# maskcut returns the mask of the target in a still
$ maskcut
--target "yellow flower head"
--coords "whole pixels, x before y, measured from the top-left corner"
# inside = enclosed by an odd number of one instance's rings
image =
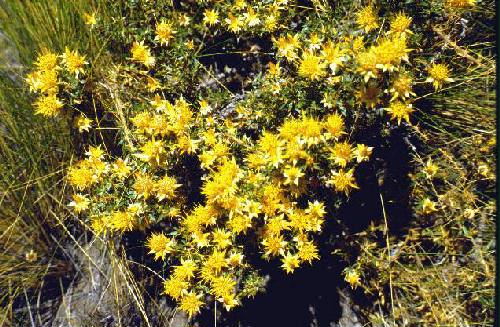
[[[85,195],[79,194],[74,194],[73,196],[72,194],[73,201],[71,201],[68,205],[73,207],[76,213],[79,213],[83,211],[88,209],[90,202],[90,201]]]
[[[84,21],[86,25],[90,25],[92,27],[97,24],[96,12],[89,13],[85,12],[83,15]]]
[[[135,182],[133,186],[133,187],[136,193],[137,193],[139,197],[143,197],[145,200],[149,198],[154,191],[155,184],[153,180],[149,175],[145,174],[138,174],[137,173]]]
[[[429,159],[426,164],[423,170],[423,171],[428,179],[432,179],[436,174],[438,172],[439,168],[435,163],[433,163],[431,159]]]
[[[154,190],[156,194],[157,199],[160,201],[164,199],[170,199],[168,200],[174,199],[176,195],[175,192],[177,188],[181,186],[181,184],[177,184],[177,182],[175,178],[167,176],[164,176],[164,177],[156,182],[154,186]]]
[[[305,175],[299,167],[293,166],[288,166],[283,170],[283,174],[285,178],[284,184],[286,185],[291,184],[298,185],[299,181],[299,179]]]
[[[399,35],[405,35],[405,33],[411,33],[411,32],[409,28],[411,24],[412,20],[412,18],[407,16],[405,13],[401,12],[391,19],[390,24],[390,29],[389,33],[393,33]]]
[[[393,94],[391,101],[398,98],[398,97],[402,99],[408,98],[411,96],[409,95],[415,96],[415,94],[412,90],[413,80],[411,76],[407,74],[400,74],[397,79],[395,79],[392,86],[389,90],[390,93]]]
[[[83,56],[79,55],[77,50],[73,51],[69,50],[70,49],[66,47],[64,52],[62,56],[62,62],[66,67],[66,68],[70,74],[75,74],[77,78],[80,74],[85,74],[83,66],[89,63],[85,61],[85,56]]]
[[[321,52],[324,59],[328,64],[334,75],[338,68],[343,66],[347,59],[347,49],[341,48],[341,44],[336,44],[332,42],[328,42],[323,48]]]
[[[287,34],[286,37],[282,35],[277,39],[273,38],[274,43],[277,48],[277,56],[281,57],[285,57],[287,59],[291,61],[297,58],[297,50],[300,46],[299,36],[297,34],[293,35]]]
[[[135,224],[135,220],[133,215],[127,211],[116,211],[111,214],[111,219],[110,223],[113,230],[120,232],[130,231],[133,230]]]
[[[232,241],[231,240],[231,233],[228,231],[223,229],[217,228],[212,233],[212,239],[215,244],[218,248],[222,249],[226,248],[231,245]]]
[[[363,8],[356,14],[356,21],[359,26],[363,28],[365,32],[368,32],[379,27],[378,18],[378,16],[376,12],[373,7],[369,6],[367,6]]]
[[[36,108],[35,111],[36,114],[40,114],[44,116],[51,117],[56,117],[61,111],[62,106],[63,108],[63,103],[59,100],[55,94],[50,94],[46,96],[40,96],[34,104]]]
[[[179,300],[182,296],[186,294],[189,286],[189,284],[187,281],[180,279],[174,277],[165,281],[163,285],[164,289],[164,293],[169,296],[176,300]]]
[[[159,40],[161,45],[164,45],[162,44],[168,45],[169,41],[173,38],[176,33],[176,31],[172,28],[172,24],[164,21],[162,21],[162,22],[156,25],[156,35],[155,40]]]
[[[113,175],[114,175],[120,179],[122,179],[126,177],[130,174],[131,169],[127,164],[127,162],[120,158],[113,163],[112,167],[112,171]]]
[[[393,101],[395,102],[390,103],[389,108],[385,108],[385,110],[391,114],[391,119],[396,119],[398,123],[398,125],[400,124],[402,119],[406,120],[407,123],[410,123],[409,116],[414,110],[411,104],[408,104],[403,102],[397,101]]]
[[[377,78],[378,74],[377,63],[378,60],[377,55],[372,47],[371,49],[367,51],[361,52],[356,56],[356,60],[358,65],[357,71],[363,76],[365,83],[369,81],[370,78]]]
[[[164,261],[167,254],[172,253],[175,242],[162,233],[154,233],[146,240],[146,245],[150,251],[149,252],[150,254],[154,254],[156,261],[160,258]]]
[[[282,257],[282,264],[281,266],[286,273],[293,273],[294,270],[299,267],[300,263],[300,259],[298,254],[293,255],[289,252],[288,251],[286,255]]]
[[[284,253],[284,250],[287,244],[288,243],[284,240],[282,235],[269,235],[265,237],[264,237],[261,243],[264,247],[265,252],[264,255],[265,257],[276,256]]]
[[[180,310],[184,311],[190,318],[194,315],[198,313],[200,309],[204,302],[200,300],[201,296],[193,292],[189,292],[183,296],[180,300],[180,304],[179,306]]]
[[[435,89],[435,90],[439,90],[445,82],[451,82],[455,81],[453,79],[449,77],[450,73],[448,66],[445,64],[433,64],[429,67],[428,72],[430,76],[427,78],[426,82],[432,82]]]
[[[38,55],[35,62],[35,66],[36,66],[38,70],[43,72],[46,71],[54,70],[57,68],[58,58],[57,54],[51,52],[46,50],[43,51]]]
[[[340,192],[344,192],[347,196],[352,188],[356,189],[360,188],[356,184],[353,174],[354,173],[353,168],[346,172],[342,169],[337,172],[332,172],[332,178],[326,183],[329,185],[333,185],[335,191]]]
[[[195,273],[197,269],[197,265],[194,260],[188,259],[181,259],[181,263],[179,266],[175,266],[173,273],[173,276],[177,279],[182,280],[186,280],[188,281],[195,277]]]
[[[57,70],[53,69],[54,70],[40,71],[36,71],[31,73],[26,76],[26,81],[30,88],[32,92],[40,91],[49,95],[55,94],[57,92],[58,80],[58,75]]]
[[[308,262],[310,265],[312,262],[312,260],[319,259],[318,249],[316,245],[311,241],[299,241],[298,244],[298,256],[301,262]]]
[[[349,163],[352,158],[353,154],[353,150],[351,145],[347,142],[338,142],[340,143],[336,143],[331,151],[330,159],[336,164],[342,167],[346,167],[347,163]]]
[[[466,8],[475,6],[477,2],[477,0],[447,0],[446,2],[446,6],[449,7],[456,9]]]
[[[313,80],[318,80],[322,77],[326,75],[325,69],[327,64],[322,58],[322,57],[317,55],[310,51],[306,51],[308,52],[304,52],[299,64],[298,73],[301,76]]]
[[[426,215],[430,214],[438,210],[436,207],[436,202],[433,201],[428,198],[425,198],[422,202],[422,212],[425,216]]]
[[[219,21],[219,15],[217,11],[213,9],[205,9],[204,13],[203,22],[207,25],[211,26],[217,24]]]
[[[149,68],[155,65],[155,59],[151,54],[150,49],[146,46],[144,45],[144,41],[140,41],[142,42],[134,42],[131,49],[132,59],[133,61],[141,63],[147,67]]]
[[[79,129],[78,130],[81,134],[83,131],[87,131],[88,132],[91,127],[92,121],[92,119],[90,119],[83,115],[81,115],[75,118],[74,126]]]
[[[373,148],[374,147],[369,147],[363,144],[357,144],[353,154],[356,159],[357,162],[359,163],[364,161],[368,161],[372,152]]]
[[[323,123],[323,128],[326,130],[328,138],[332,138],[337,139],[344,134],[346,134],[345,131],[345,124],[343,119],[342,116],[337,113],[335,113],[326,117],[326,119]]]
[[[351,288],[355,289],[360,283],[360,277],[358,271],[355,269],[349,269],[345,271],[345,273],[344,280],[348,283],[350,284]]]
[[[155,164],[160,164],[161,158],[165,151],[162,141],[156,140],[153,139],[146,142],[140,149],[141,149],[141,153],[136,154],[137,157],[146,162],[157,163]]]
[[[93,171],[88,162],[89,161],[81,161],[78,163],[70,167],[68,173],[68,180],[69,184],[75,187],[80,190],[88,189],[96,180],[95,180]]]

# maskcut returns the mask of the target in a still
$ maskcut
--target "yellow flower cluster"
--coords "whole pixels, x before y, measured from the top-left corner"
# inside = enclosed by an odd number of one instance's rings
[[[80,74],[84,74],[84,67],[87,63],[84,56],[79,55],[77,51],[72,51],[67,48],[61,56],[46,50],[42,51],[38,56],[35,62],[36,69],[27,75],[25,79],[31,91],[37,93],[38,97],[34,104],[36,114],[40,114],[44,116],[51,117],[57,116],[60,112],[64,105],[63,101],[58,97],[59,86],[63,81],[60,75],[65,71],[78,78]]]

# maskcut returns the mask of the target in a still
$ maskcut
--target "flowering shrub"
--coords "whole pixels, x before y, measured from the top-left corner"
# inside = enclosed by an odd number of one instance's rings
[[[112,38],[116,49],[126,49],[125,54],[110,47],[108,55],[113,65],[103,69],[75,50],[66,49],[61,55],[46,50],[38,56],[34,69],[26,78],[31,90],[37,94],[34,105],[36,112],[48,117],[57,117],[63,113],[74,118],[78,132],[99,135],[103,131],[114,131],[115,141],[107,143],[102,135],[94,144],[86,146],[85,154],[68,168],[68,182],[75,189],[70,206],[85,219],[96,236],[107,240],[118,239],[126,232],[141,231],[147,235],[146,246],[152,258],[166,262],[164,293],[177,301],[180,309],[192,317],[212,299],[223,303],[227,310],[239,305],[244,297],[252,297],[262,288],[263,278],[247,258],[256,251],[265,259],[279,258],[281,267],[288,274],[319,259],[317,237],[335,206],[358,189],[355,169],[369,159],[374,145],[360,143],[354,137],[372,120],[384,126],[411,125],[416,84],[421,83],[426,91],[435,92],[454,82],[451,69],[443,62],[431,62],[420,50],[422,35],[415,30],[412,16],[404,11],[382,11],[376,7],[343,1],[332,7],[318,0],[306,5],[284,0],[250,2],[238,0],[212,2],[200,1],[177,5],[174,10],[167,5],[126,3],[131,14],[117,24],[103,24],[98,12],[84,14],[90,32]],[[246,73],[239,95],[205,59],[220,55],[210,50],[220,47],[223,54],[241,55],[245,60]],[[322,195],[325,188],[338,199],[337,203],[326,203]],[[266,41],[260,45],[252,40],[257,37]]]

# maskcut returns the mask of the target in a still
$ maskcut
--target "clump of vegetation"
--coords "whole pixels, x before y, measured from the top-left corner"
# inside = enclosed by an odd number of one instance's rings
[[[479,48],[455,43],[456,22],[476,11],[475,19],[487,21],[492,11],[481,11],[475,1],[433,1],[420,5],[379,2],[339,1],[333,4],[323,1],[197,1],[186,2],[126,1],[115,3],[70,1],[83,36],[80,44],[43,43],[23,80],[31,93],[34,113],[69,133],[72,139],[76,160],[61,159],[70,190],[64,205],[74,219],[69,222],[56,215],[57,222],[73,241],[72,230],[90,234],[113,252],[122,247],[128,253],[137,245],[149,254],[139,263],[163,289],[152,297],[167,296],[191,319],[218,301],[228,311],[265,289],[265,279],[255,261],[258,257],[277,263],[287,275],[320,259],[318,237],[335,216],[360,185],[361,173],[374,164],[382,140],[398,134],[411,145],[411,203],[413,218],[407,231],[390,231],[382,194],[383,224],[347,237],[345,281],[363,291],[375,305],[365,308],[366,320],[374,324],[455,324],[488,321],[492,316],[493,243],[484,241],[493,237],[494,196],[493,169],[495,161],[492,98],[484,98],[473,107],[483,118],[484,129],[465,136],[471,115],[457,117],[474,94],[493,94],[493,72],[487,65],[494,61],[486,42]],[[436,289],[436,283],[448,281],[457,288]],[[463,311],[449,310],[460,307],[465,292],[468,307]],[[476,142],[490,142],[480,152],[474,151]],[[444,51],[433,43],[437,37],[448,47]],[[469,93],[453,93],[467,82]],[[465,57],[474,67],[457,64]],[[476,273],[456,274],[465,267]],[[384,314],[372,315],[378,304]],[[446,136],[455,136],[451,144]]]

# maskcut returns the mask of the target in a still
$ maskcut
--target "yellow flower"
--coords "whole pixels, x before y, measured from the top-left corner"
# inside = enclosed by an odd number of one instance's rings
[[[353,175],[353,168],[346,172],[342,168],[337,172],[333,171],[331,179],[326,183],[329,185],[334,185],[335,191],[340,192],[345,192],[346,195],[348,195],[351,188],[357,189],[360,188],[356,185],[354,176]]]
[[[463,8],[472,7],[476,5],[477,1],[478,0],[447,0],[445,5],[454,8]]]
[[[336,143],[331,151],[330,158],[336,164],[342,167],[346,167],[347,163],[349,163],[353,155],[353,150],[351,146],[348,142],[339,142],[341,143]]]
[[[347,59],[347,49],[341,49],[340,44],[336,44],[332,42],[328,42],[323,48],[321,52],[324,59],[328,64],[330,69],[331,69],[333,74],[336,74],[338,68],[343,66]]]
[[[221,272],[223,268],[227,267],[226,256],[225,258],[226,252],[224,251],[219,251],[218,249],[214,249],[212,253],[206,258],[205,263],[204,265],[217,274]]]
[[[79,194],[73,194],[72,196],[73,200],[68,205],[73,207],[76,213],[79,213],[83,211],[88,209],[90,202],[90,201],[85,195]]]
[[[337,113],[335,113],[326,117],[326,121],[323,122],[323,128],[325,128],[327,133],[326,132],[327,139],[332,138],[337,139],[344,134],[346,134],[345,131],[345,125],[342,116]]]
[[[389,90],[390,93],[393,94],[391,101],[398,98],[399,97],[403,99],[408,98],[411,96],[409,95],[415,96],[415,92],[412,92],[413,79],[407,74],[402,74],[398,76],[398,77],[393,83],[392,87]],[[387,94],[387,89],[386,92]]]
[[[410,123],[409,116],[414,110],[411,104],[404,103],[399,101],[395,101],[395,102],[390,103],[389,108],[385,108],[385,110],[391,114],[391,119],[396,119],[398,123],[398,125],[400,124],[402,119],[406,120],[407,123]]]
[[[284,250],[288,242],[284,241],[284,240],[282,235],[271,235],[264,237],[261,243],[264,247],[265,251],[264,256],[267,258],[271,256],[276,256],[284,253]]]
[[[92,168],[87,161],[81,161],[75,165],[71,166],[68,172],[68,180],[69,184],[75,187],[80,190],[88,189],[95,181],[95,180]]]
[[[203,22],[206,24],[211,26],[216,24],[219,22],[218,17],[219,19],[219,15],[217,11],[212,9],[205,9],[204,13]]]
[[[218,248],[222,249],[226,248],[231,245],[232,241],[231,240],[231,233],[228,231],[223,229],[217,228],[212,233],[212,237],[213,241]]]
[[[92,230],[96,235],[100,235],[105,233],[107,228],[109,227],[109,222],[107,217],[103,216],[101,217],[92,217],[91,222],[91,226],[90,226]]]
[[[278,50],[277,52],[277,56],[281,56],[286,58],[291,61],[297,57],[297,53],[296,51],[300,46],[300,42],[297,34],[293,36],[289,34],[285,37],[281,36],[277,39],[273,38],[273,41]]]
[[[58,77],[57,70],[53,69],[54,70],[40,71],[36,71],[27,75],[25,79],[30,88],[32,92],[40,91],[44,93],[48,93],[49,95],[57,93]]]
[[[299,241],[298,244],[298,256],[301,262],[305,262],[307,261],[310,265],[314,259],[319,259],[318,250],[316,245],[311,241]]]
[[[36,57],[35,65],[39,71],[44,72],[54,70],[59,67],[57,66],[58,58],[57,54],[51,52],[46,50],[43,50],[41,54],[38,54],[37,59]]]
[[[410,24],[411,26],[412,18],[407,16],[406,17],[406,13],[401,12],[391,19],[390,24],[390,29],[389,33],[393,33],[399,35],[403,35],[403,36],[407,33],[411,34],[412,33],[409,28]]]
[[[377,63],[377,56],[372,47],[370,50],[359,53],[356,57],[357,62],[358,66],[357,71],[362,74],[364,78],[364,82],[367,83],[370,78],[377,78],[378,74]]]
[[[379,44],[371,48],[371,52],[375,54],[376,68],[391,72],[397,70],[397,66],[401,63],[402,60],[407,61],[409,60],[408,54],[412,50],[407,48],[406,37],[402,37],[392,36],[394,37],[386,38],[379,42]]]
[[[189,285],[187,281],[179,279],[174,277],[165,281],[163,285],[164,289],[164,293],[169,296],[176,300],[179,300],[183,295],[187,293],[187,290]]]
[[[97,24],[96,12],[89,13],[85,12],[83,15],[84,21],[86,25],[90,25],[92,27]]]
[[[299,179],[305,175],[301,170],[299,167],[292,166],[288,165],[288,167],[287,165],[283,171],[284,178],[285,177],[286,178],[284,182],[285,185],[291,184],[298,185],[299,181]]]
[[[150,49],[146,46],[144,45],[144,41],[140,41],[142,42],[134,42],[131,49],[132,59],[133,61],[141,63],[147,67],[149,68],[155,65],[155,59],[151,54]]]
[[[354,157],[355,157],[357,162],[359,163],[363,161],[368,161],[373,149],[373,147],[369,147],[363,144],[358,144],[357,143],[356,148],[353,153]]]
[[[120,158],[113,163],[112,167],[112,171],[113,175],[114,175],[120,179],[127,177],[130,173],[131,169],[127,164],[127,162]]]
[[[243,22],[240,17],[235,16],[231,13],[229,13],[227,18],[225,20],[228,26],[228,29],[234,33],[241,31],[241,27],[243,24]]]
[[[155,184],[153,180],[149,175],[145,174],[138,174],[137,173],[135,182],[133,186],[133,187],[138,196],[139,197],[143,197],[146,201],[150,196],[154,191]]]
[[[302,58],[299,64],[298,72],[300,76],[314,80],[318,80],[322,77],[326,75],[325,69],[328,64],[319,56],[310,51],[303,53]]]
[[[89,161],[93,162],[99,160],[103,159],[105,152],[101,147],[100,145],[98,146],[89,146],[89,148],[85,153],[88,157]]]
[[[368,32],[379,27],[378,18],[378,16],[373,7],[369,6],[367,6],[363,8],[356,14],[356,22],[359,26],[363,28],[365,32]]]
[[[184,26],[188,26],[191,20],[191,18],[185,13],[183,13],[179,15],[178,20],[179,25]]]
[[[30,251],[25,253],[25,260],[29,262],[33,262],[37,260],[37,254],[32,248]]]
[[[293,255],[289,252],[288,251],[286,255],[282,257],[282,263],[281,267],[284,269],[287,274],[289,273],[293,273],[294,270],[299,267],[300,263],[300,260],[298,255],[297,254]]]
[[[134,227],[135,220],[133,215],[127,211],[116,211],[111,214],[111,220],[110,222],[112,229],[120,232],[131,231]]]
[[[141,153],[136,154],[137,157],[142,160],[146,162],[156,162],[156,164],[160,164],[161,158],[165,151],[162,141],[158,141],[153,139],[148,141],[140,148],[141,152]]]
[[[176,33],[176,31],[172,28],[172,24],[164,21],[162,21],[162,22],[156,25],[156,35],[155,40],[159,40],[161,45],[166,44],[164,45],[168,45],[169,41],[173,38]]]
[[[360,277],[358,271],[354,269],[348,269],[345,273],[344,280],[350,284],[351,288],[355,289],[359,284],[360,286]]]
[[[149,92],[153,92],[160,88],[160,84],[158,80],[156,78],[149,76],[147,76],[147,88]]]
[[[88,132],[91,127],[92,119],[87,118],[86,116],[81,115],[77,117],[76,116],[74,124],[77,129],[78,127],[79,132],[82,133],[83,131],[87,131]]]
[[[156,261],[160,258],[164,261],[167,254],[172,253],[173,249],[173,245],[175,244],[175,241],[169,238],[162,233],[154,233],[146,240],[146,246],[150,249],[149,253],[154,255]]]
[[[437,165],[433,163],[431,159],[429,159],[426,164],[423,170],[423,171],[428,179],[432,179],[435,175],[439,169],[439,168]]]
[[[85,73],[83,68],[83,66],[89,63],[85,61],[85,56],[83,56],[79,55],[77,50],[73,51],[69,50],[69,49],[67,46],[62,56],[62,62],[66,67],[68,71],[71,74],[75,74],[78,78],[79,74],[83,74]]]
[[[175,198],[175,192],[177,188],[181,186],[181,184],[177,184],[176,179],[168,176],[164,176],[164,177],[155,183],[154,188],[155,193],[158,200],[161,201],[164,199],[168,199],[170,200],[174,198]]]
[[[249,229],[252,225],[251,226],[252,221],[251,217],[239,214],[235,214],[228,220],[227,224],[228,228],[234,233],[236,234],[245,233],[247,229]]]
[[[247,12],[246,12],[243,14],[245,18],[245,22],[249,27],[253,27],[259,24],[260,24],[260,18],[259,18],[257,13],[255,13],[252,7],[248,7]]]
[[[198,313],[203,303],[200,299],[202,295],[197,295],[197,294],[193,292],[189,292],[183,296],[180,300],[180,304],[179,308],[183,311],[188,314],[189,318],[190,318],[197,313]]]
[[[437,211],[436,204],[437,203],[433,201],[428,198],[425,198],[422,203],[422,213],[426,215],[430,214],[436,211]]]
[[[38,114],[49,117],[56,117],[61,111],[62,106],[63,108],[63,103],[57,98],[56,94],[52,94],[44,96],[40,96],[34,104],[36,108],[35,113]]]
[[[433,64],[428,68],[428,72],[430,76],[426,79],[426,82],[432,82],[435,89],[436,90],[440,89],[445,82],[452,82],[455,80],[449,77],[450,73],[449,69],[446,64]]]
[[[229,275],[222,275],[224,276],[219,276],[214,278],[211,282],[211,287],[210,287],[213,294],[215,295],[216,299],[229,298],[233,293],[236,285],[236,281]]]
[[[186,280],[188,281],[195,277],[195,271],[197,270],[197,266],[195,262],[193,260],[189,259],[181,259],[181,263],[179,266],[175,266],[173,274],[174,278],[181,280]]]

